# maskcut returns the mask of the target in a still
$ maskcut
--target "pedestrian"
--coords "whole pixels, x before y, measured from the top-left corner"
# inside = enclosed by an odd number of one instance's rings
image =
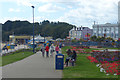
[[[57,55],[59,52],[59,46],[57,44],[55,48]]]
[[[50,51],[51,55],[49,56],[53,56],[54,48],[54,47],[53,43],[50,47]]]
[[[60,43],[59,46],[60,51],[61,51],[62,45],[62,43]]]
[[[49,57],[49,48],[48,43],[45,49],[46,51],[46,57]]]
[[[44,57],[45,52],[45,48],[43,44],[41,48],[42,56]]]

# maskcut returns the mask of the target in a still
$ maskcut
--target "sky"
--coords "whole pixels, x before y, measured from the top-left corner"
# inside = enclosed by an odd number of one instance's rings
[[[79,27],[81,26],[88,27],[92,28],[94,21],[99,24],[112,23],[117,23],[118,19],[118,1],[120,0],[0,0],[0,8],[1,12],[0,13],[0,23],[4,23],[3,24],[8,20],[15,21],[15,20],[19,20],[23,21],[26,20],[32,23],[33,17],[33,15],[32,10],[33,10],[31,6],[35,6],[34,10],[35,18],[34,17],[35,22],[42,22],[43,20],[47,20],[57,22],[66,22],[68,23],[76,26]]]

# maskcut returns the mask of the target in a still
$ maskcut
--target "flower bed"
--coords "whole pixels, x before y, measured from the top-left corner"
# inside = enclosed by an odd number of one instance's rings
[[[76,47],[72,46],[72,50],[71,48],[72,51],[75,50],[77,54],[78,53],[84,53],[84,49],[83,49]]]
[[[97,60],[101,62],[102,61],[110,61],[108,62],[114,61],[112,62],[117,61],[118,61],[120,56],[119,52],[120,53],[119,51],[106,51],[108,52],[101,51],[97,51],[93,50],[92,56],[96,58]]]
[[[97,59],[93,57],[89,56],[87,56],[87,59],[91,60],[90,61],[90,62],[99,63]]]
[[[80,46],[74,47],[76,46],[70,46],[73,48],[70,50],[75,50],[77,54],[78,53],[82,53],[87,54],[91,54],[93,52],[86,52],[85,49],[82,49],[84,48],[88,48],[86,49],[90,48],[86,46],[83,47],[82,45],[82,48]]]
[[[91,47],[85,46],[72,46],[73,49],[78,48],[83,48],[81,49],[85,48],[83,49],[89,49]]]
[[[91,62],[98,63],[97,66],[98,67],[100,67],[100,71],[103,72],[107,73],[105,74],[108,75],[110,74],[115,75],[120,75],[120,61],[119,57],[120,57],[119,51],[110,51],[112,52],[108,51],[107,52],[101,51],[93,51],[92,56],[87,56],[87,59],[91,60],[89,61]]]
[[[101,65],[101,67],[105,69],[106,73],[111,74],[113,74],[120,75],[120,71],[119,68],[120,68],[118,63],[114,62],[112,63],[106,63]]]

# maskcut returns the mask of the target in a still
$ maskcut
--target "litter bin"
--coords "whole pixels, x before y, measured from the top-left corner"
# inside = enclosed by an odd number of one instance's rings
[[[56,56],[56,60],[55,64],[57,64],[55,66],[56,70],[63,70],[64,66],[64,55],[62,54],[57,54]]]

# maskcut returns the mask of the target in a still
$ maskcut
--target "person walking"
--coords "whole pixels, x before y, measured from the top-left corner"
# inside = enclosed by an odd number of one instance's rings
[[[49,57],[49,48],[48,43],[45,49],[46,51],[46,57]]]
[[[54,46],[53,43],[50,47],[50,51],[51,55],[50,55],[52,58],[54,50]]]
[[[59,46],[60,51],[61,51],[62,45],[62,43],[60,43]]]
[[[59,47],[58,44],[55,48],[57,55],[59,52]]]
[[[45,52],[45,48],[43,44],[41,48],[42,56],[44,57]]]

